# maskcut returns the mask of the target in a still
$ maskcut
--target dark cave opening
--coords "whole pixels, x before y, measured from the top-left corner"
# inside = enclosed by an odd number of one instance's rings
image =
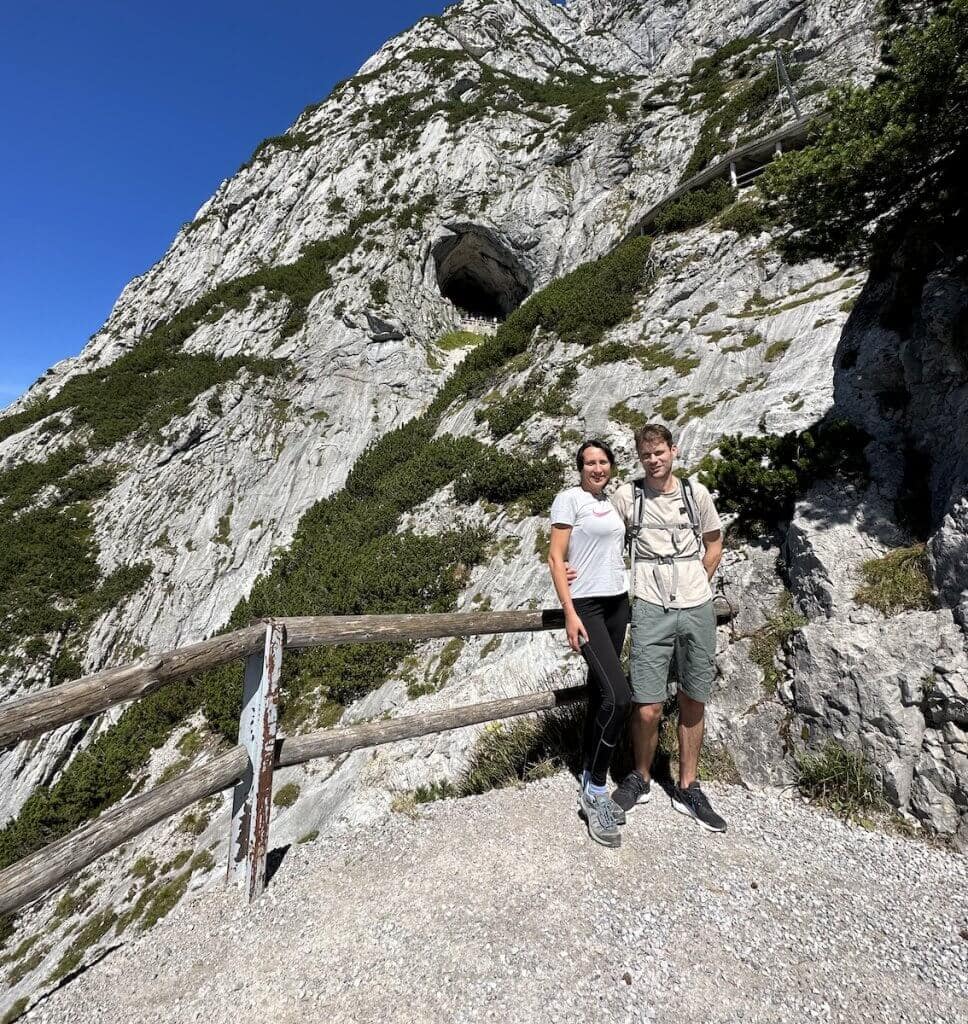
[[[449,300],[465,315],[502,320],[526,299],[533,286],[533,277],[512,250],[490,229],[474,224],[448,225],[450,233],[435,243],[432,249],[438,286],[442,295]]]

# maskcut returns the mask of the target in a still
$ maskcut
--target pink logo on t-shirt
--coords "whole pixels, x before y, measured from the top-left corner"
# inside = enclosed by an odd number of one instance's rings
[[[609,515],[611,510],[607,509],[601,512],[593,510],[593,515],[599,518],[604,517]]]

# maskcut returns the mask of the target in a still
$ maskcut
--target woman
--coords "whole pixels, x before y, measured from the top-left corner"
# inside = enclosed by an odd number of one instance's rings
[[[584,442],[577,451],[576,464],[580,476],[579,485],[560,492],[554,500],[550,517],[552,526],[548,562],[555,588],[565,615],[566,636],[573,650],[580,650],[588,664],[589,697],[583,740],[584,767],[579,802],[591,838],[604,846],[619,847],[622,840],[617,825],[624,822],[624,812],[610,799],[606,786],[608,766],[615,746],[623,730],[631,698],[630,688],[620,660],[629,614],[623,553],[625,524],[604,493],[616,460],[608,444],[596,439]],[[566,574],[566,561],[578,574],[570,587]]]

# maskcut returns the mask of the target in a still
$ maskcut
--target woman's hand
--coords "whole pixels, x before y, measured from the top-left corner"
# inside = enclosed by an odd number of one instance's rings
[[[586,630],[577,614],[573,611],[566,612],[565,621],[566,634],[570,647],[576,652],[580,650],[580,645],[582,641],[588,642],[588,635]]]

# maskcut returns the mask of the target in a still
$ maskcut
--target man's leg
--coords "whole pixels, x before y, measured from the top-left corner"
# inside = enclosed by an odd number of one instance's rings
[[[658,742],[658,732],[662,714],[663,703],[634,704],[630,722],[630,728],[635,766],[645,780],[649,780]]]
[[[699,758],[704,734],[704,703],[690,697],[679,689],[678,698],[679,722],[678,727],[679,755],[679,787],[684,789],[697,779]]]
[[[680,611],[678,637],[682,652],[678,695],[680,760],[679,783],[673,792],[672,803],[676,810],[689,815],[705,828],[719,833],[726,830],[726,822],[711,806],[697,779],[698,762],[703,739],[705,704],[711,695],[715,674],[715,620],[711,601],[701,606]]]
[[[674,648],[675,613],[667,613],[661,608],[636,599],[633,604],[631,619],[631,653],[630,662],[633,709],[630,723],[635,769],[626,776],[613,794],[613,800],[626,810],[649,799],[651,770],[658,741],[658,730],[667,689],[670,662]]]

